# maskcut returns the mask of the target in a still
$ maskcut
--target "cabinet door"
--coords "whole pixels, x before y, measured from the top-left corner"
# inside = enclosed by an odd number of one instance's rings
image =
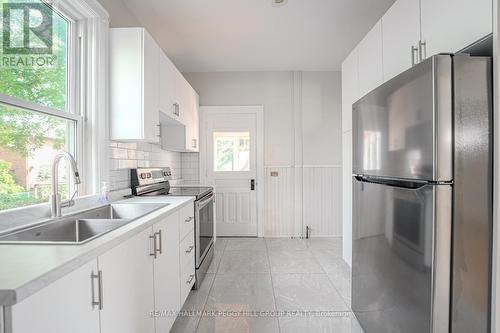
[[[160,48],[146,30],[144,30],[144,61],[143,102],[144,107],[143,112],[143,118],[144,138],[146,141],[154,143],[159,142],[159,83],[159,75]]]
[[[185,117],[184,119],[186,127],[186,150],[194,152],[199,152],[198,141],[198,129],[199,125],[198,106],[198,95],[190,85],[189,90],[188,108],[186,111]]]
[[[419,0],[398,0],[393,5],[386,13],[382,19],[383,53],[383,71],[384,81],[388,80],[408,69],[412,66],[412,57],[416,58],[414,63],[418,62],[418,54],[412,51],[412,46],[417,48],[420,38],[420,4]]]
[[[192,145],[190,150],[194,152],[199,152],[199,96],[194,89],[192,89],[193,93],[193,104],[194,102],[193,111],[193,117],[191,127],[192,125],[192,139],[191,143]]]
[[[160,51],[160,84],[159,103],[159,107],[160,111],[171,117],[174,117],[173,110],[174,112],[174,89],[175,71],[175,67],[164,53]]]
[[[356,47],[351,53],[344,61],[342,64],[342,131],[344,132],[352,129],[352,105],[359,97],[359,87],[358,64],[358,51]]]
[[[426,42],[426,55],[427,57],[440,53],[453,53],[460,50],[481,38],[491,33],[493,28],[492,21],[492,0],[421,0],[421,10],[422,40]]]
[[[153,230],[157,235],[161,235],[159,239],[161,242],[161,251],[154,262],[154,281],[155,309],[162,315],[155,317],[156,332],[169,332],[176,318],[173,313],[180,310],[180,286],[179,257],[179,211],[168,216],[161,222],[154,225]]]
[[[360,43],[358,46],[359,68],[359,73],[360,97],[363,96],[380,85],[383,81],[383,71],[382,48],[382,26],[380,20],[368,33]]]
[[[99,266],[103,276],[103,308],[101,312],[101,333],[154,333],[154,320],[150,313],[154,310],[153,275],[153,258],[150,254],[152,250],[152,242],[150,238],[153,229],[149,228],[112,249],[98,258]]]
[[[11,308],[12,332],[17,333],[31,333],[35,332],[46,333],[65,333],[69,332],[80,333],[99,333],[99,308],[92,305],[94,295],[92,295],[92,283],[98,283],[92,280],[91,275],[97,272],[97,260],[94,260],[58,280],[52,284],[17,304]]]
[[[175,68],[174,79],[174,101],[178,106],[178,114],[174,116],[178,120],[180,120],[183,112],[183,108],[185,92],[184,85],[184,78],[180,72],[176,69]]]

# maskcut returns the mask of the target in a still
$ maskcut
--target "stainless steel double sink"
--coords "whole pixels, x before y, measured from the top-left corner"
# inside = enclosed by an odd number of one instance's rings
[[[0,236],[0,244],[59,244],[63,245],[82,244],[99,237],[111,231],[121,227],[139,218],[168,205],[164,203],[118,203],[98,207],[64,217],[50,220],[9,233]]]

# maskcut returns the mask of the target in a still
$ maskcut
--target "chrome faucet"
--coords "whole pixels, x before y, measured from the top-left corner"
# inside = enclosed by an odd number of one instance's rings
[[[58,169],[59,163],[62,158],[66,159],[71,167],[74,178],[74,184],[76,185],[81,183],[79,174],[77,164],[73,156],[69,153],[65,151],[62,151],[55,156],[52,165],[51,193],[51,217],[61,217],[61,206],[71,206],[74,204],[73,198],[61,205],[61,197],[58,190]]]

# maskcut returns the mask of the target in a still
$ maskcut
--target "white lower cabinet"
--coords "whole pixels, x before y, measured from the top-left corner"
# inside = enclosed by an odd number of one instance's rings
[[[139,234],[112,249],[99,257],[99,270],[102,271],[103,304],[101,312],[101,333],[154,333],[154,317],[150,316],[154,308],[153,266],[152,245],[151,239],[152,231],[150,227]]]
[[[6,308],[6,315],[10,317],[10,324],[6,318],[8,333],[10,325],[13,333],[31,333],[35,332],[44,333],[99,333],[99,308],[91,303],[98,298],[97,292],[92,295],[92,282],[97,289],[97,280],[92,281],[92,274],[97,274],[97,260],[93,260],[43,289],[10,308]]]
[[[138,333],[168,333],[176,318],[176,314],[182,307],[195,281],[194,240],[194,227],[192,222],[184,222],[193,215],[194,207],[191,202],[174,213],[169,213],[152,226],[104,253],[97,258],[63,277],[45,288],[11,307],[6,307],[5,312],[6,333]]]
[[[159,235],[158,240],[161,250],[154,261],[154,294],[156,314],[155,323],[156,332],[168,333],[176,318],[173,313],[180,310],[181,306],[180,297],[180,288],[176,288],[180,283],[179,244],[179,212],[176,212],[153,226],[153,231],[155,235]]]

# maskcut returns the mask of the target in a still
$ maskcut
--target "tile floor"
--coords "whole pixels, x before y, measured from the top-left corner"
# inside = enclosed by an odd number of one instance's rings
[[[237,238],[217,240],[214,259],[200,289],[191,292],[182,311],[191,312],[189,316],[179,316],[170,332],[181,333],[255,333],[288,333],[299,332],[322,333],[364,333],[350,309],[350,269],[341,258],[342,248],[341,238],[319,238],[306,240],[294,239],[247,239]],[[200,311],[233,311],[239,312],[234,316],[219,316],[201,315]],[[274,311],[274,316],[256,316],[238,313],[250,311]],[[305,315],[298,311],[326,311],[331,316]]]

